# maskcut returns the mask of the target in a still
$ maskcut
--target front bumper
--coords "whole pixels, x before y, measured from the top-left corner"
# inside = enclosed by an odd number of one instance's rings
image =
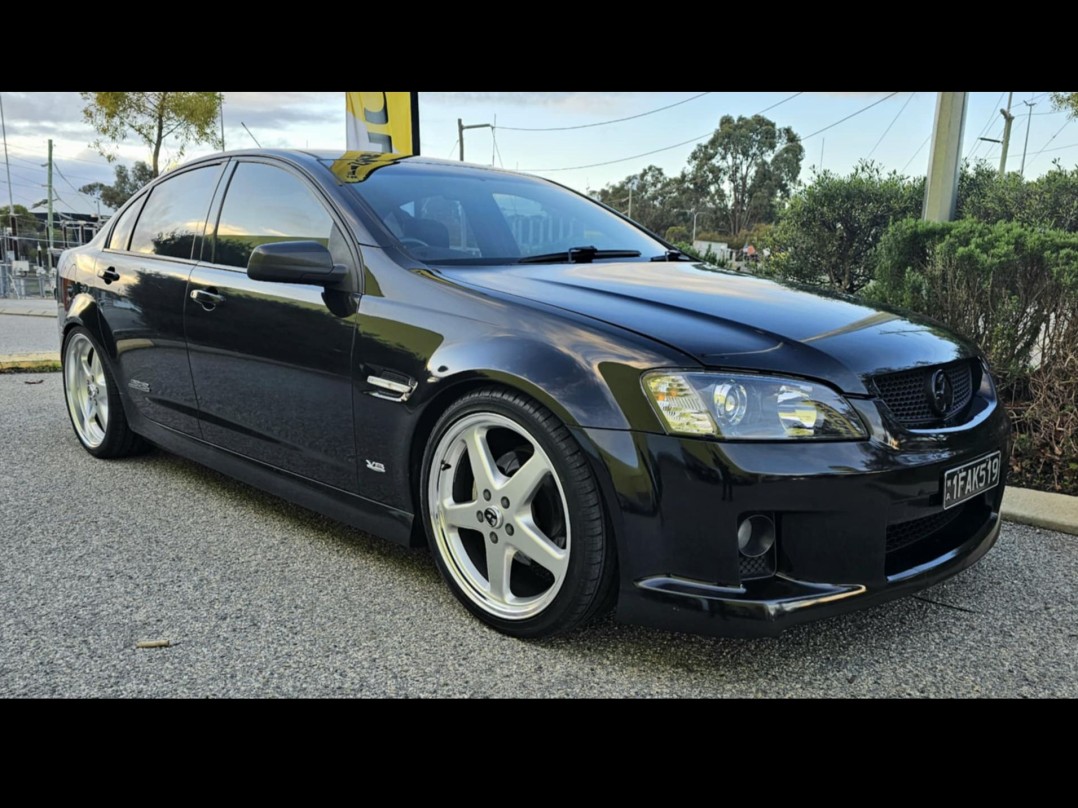
[[[918,591],[961,571],[979,560],[997,540],[1004,482],[951,510],[942,510],[943,472],[998,449],[1006,470],[1010,447],[1010,425],[1001,406],[972,428],[945,433],[897,436],[876,430],[869,441],[836,443],[727,443],[638,432],[584,429],[577,431],[603,487],[617,542],[620,576],[617,615],[621,621],[672,630],[737,637],[772,636],[793,625],[849,611]],[[777,524],[777,539],[768,570],[750,572],[736,546],[737,525],[746,515],[769,514]]]

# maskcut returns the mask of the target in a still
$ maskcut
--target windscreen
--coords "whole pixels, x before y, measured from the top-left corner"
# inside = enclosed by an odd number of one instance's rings
[[[410,255],[429,264],[480,265],[513,264],[525,259],[565,252],[581,248],[595,248],[594,260],[604,260],[603,251],[613,251],[620,260],[646,260],[664,253],[666,246],[590,199],[553,184],[528,177],[478,169],[403,162],[382,167],[348,186],[365,201],[388,231]]]

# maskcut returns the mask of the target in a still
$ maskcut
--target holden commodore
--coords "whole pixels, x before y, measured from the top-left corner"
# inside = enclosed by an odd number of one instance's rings
[[[1011,434],[985,359],[974,345],[932,321],[701,264],[616,212],[555,183],[491,168],[396,155],[259,150],[207,156],[162,176],[131,199],[90,244],[64,252],[58,269],[64,393],[75,435],[99,459],[129,455],[153,443],[323,514],[407,546],[428,545],[444,581],[466,609],[493,628],[520,638],[566,632],[613,605],[620,620],[670,629],[733,636],[758,636],[917,591],[973,565],[997,540]]]

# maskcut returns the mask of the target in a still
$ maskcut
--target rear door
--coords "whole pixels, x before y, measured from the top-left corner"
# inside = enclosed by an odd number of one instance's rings
[[[183,316],[188,280],[195,263],[191,255],[198,255],[213,195],[225,163],[219,162],[177,172],[155,186],[121,215],[96,263],[96,294],[101,312],[104,343],[115,345],[120,384],[124,384],[139,413],[152,421],[187,434],[199,435],[197,406],[184,337]]]
[[[202,262],[192,274],[186,304],[185,325],[203,436],[207,441],[244,456],[344,490],[356,491],[356,459],[352,407],[352,352],[356,329],[355,311],[359,288],[357,259],[329,205],[308,179],[284,165],[251,159],[237,162],[228,182],[214,232],[208,235]],[[335,262],[349,266],[349,282],[329,291],[318,285],[286,284],[251,280],[245,273],[250,252],[261,243],[311,239],[329,246]]]

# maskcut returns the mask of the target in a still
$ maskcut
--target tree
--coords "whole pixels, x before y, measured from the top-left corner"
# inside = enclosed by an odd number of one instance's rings
[[[1057,109],[1068,110],[1070,117],[1078,118],[1078,93],[1056,93],[1051,93],[1051,99],[1053,106]]]
[[[79,189],[80,193],[99,198],[102,203],[115,210],[122,206],[129,198],[154,178],[151,166],[144,162],[138,160],[130,170],[123,164],[114,167],[115,179],[113,185],[107,185],[101,182],[95,182],[83,186]]]
[[[160,174],[159,158],[162,146],[169,140],[177,147],[177,160],[189,143],[208,143],[217,148],[222,148],[217,129],[217,117],[223,95],[215,92],[81,92],[81,97],[86,103],[83,112],[84,119],[94,127],[100,136],[91,145],[112,162],[116,157],[110,146],[125,139],[129,132],[133,132],[152,150],[151,164],[152,178]]]
[[[924,191],[924,178],[911,180],[894,172],[884,175],[880,165],[862,160],[848,177],[840,177],[826,170],[814,176],[813,181],[793,198],[771,236],[772,256],[769,267],[780,275],[812,283],[824,283],[839,291],[850,293],[857,292],[873,278],[875,249],[888,226],[893,222],[920,215]]]
[[[692,193],[702,204],[715,210],[725,218],[728,232],[733,235],[752,228],[757,223],[775,221],[781,205],[789,196],[798,178],[804,151],[797,135],[788,127],[778,128],[773,121],[760,115],[734,118],[728,115],[721,117],[719,126],[709,140],[693,149],[684,178]]]
[[[685,188],[680,179],[666,176],[661,168],[652,165],[614,184],[607,185],[597,193],[600,201],[625,214],[654,233],[662,234],[673,225],[691,223],[691,214],[685,211],[690,207],[685,198]],[[629,210],[630,187],[632,202]]]
[[[1025,180],[1016,172],[1011,172],[1001,179],[995,168],[982,161],[972,166],[963,166],[959,181],[957,214],[959,218],[968,217],[990,223],[1014,221],[1028,226],[1078,232],[1078,168],[1070,170],[1064,169],[1057,160],[1051,170],[1033,180]]]

